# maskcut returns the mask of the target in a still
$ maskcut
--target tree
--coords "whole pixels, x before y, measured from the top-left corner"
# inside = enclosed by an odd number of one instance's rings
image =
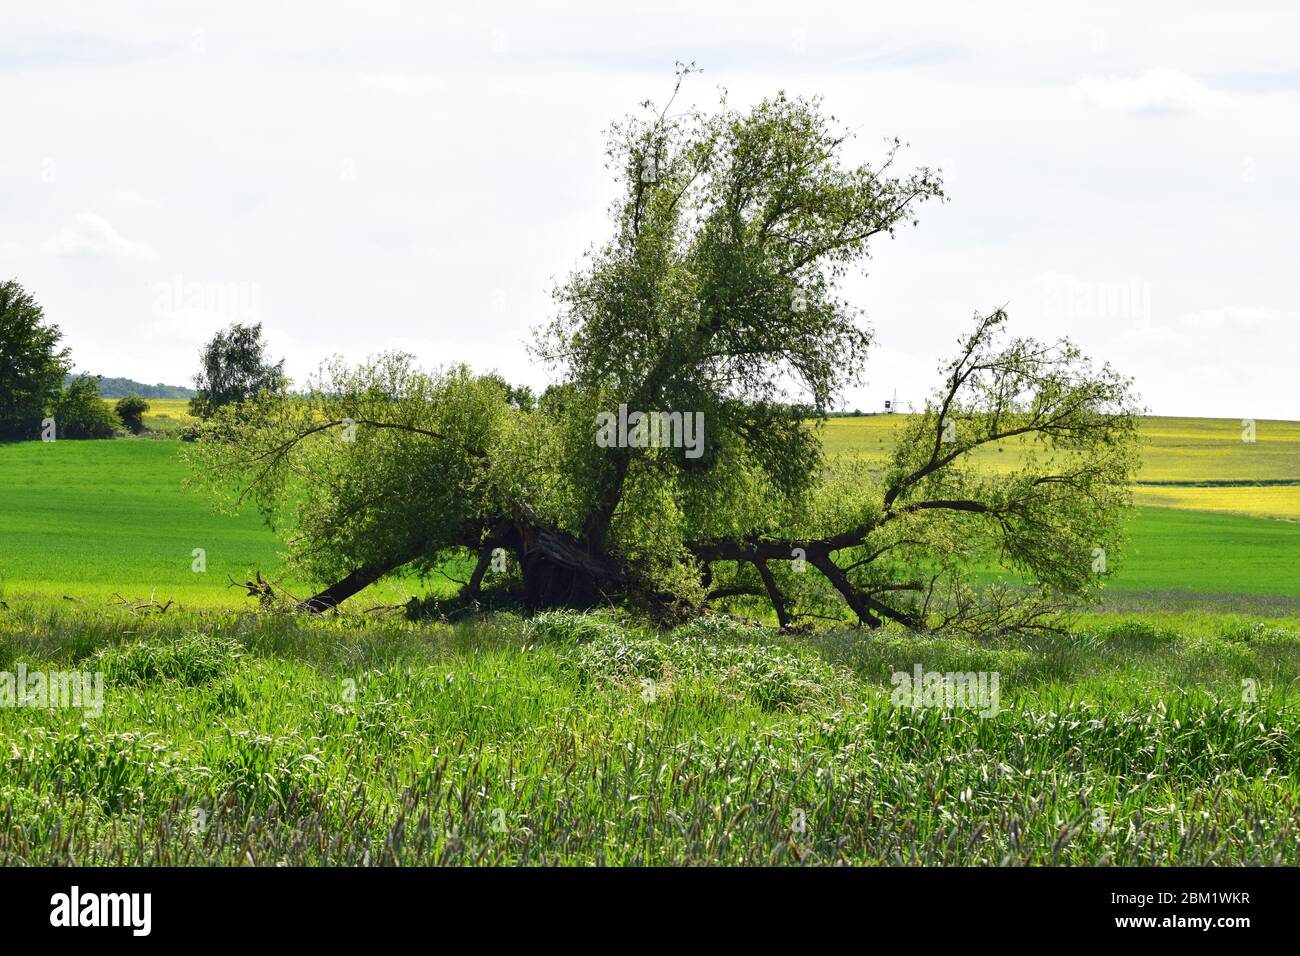
[[[532,411],[536,406],[538,401],[532,389],[527,386],[516,386],[509,383],[503,376],[495,372],[491,372],[481,377],[486,380],[496,384],[504,393],[508,404],[517,409],[524,411]]]
[[[626,188],[614,209],[615,235],[556,295],[560,314],[537,338],[535,352],[600,403],[640,410],[683,409],[703,414],[717,447],[729,447],[788,495],[807,488],[818,462],[819,443],[794,409],[779,407],[788,380],[817,408],[825,408],[844,387],[857,381],[871,340],[851,305],[835,295],[836,280],[868,255],[868,242],[914,220],[917,204],[943,195],[938,177],[926,168],[902,177],[891,175],[900,144],[893,142],[880,166],[845,167],[840,160],[848,138],[813,102],[779,96],[742,115],[724,106],[716,114],[671,113],[677,90],[665,109],[613,126],[608,153]],[[571,467],[587,469],[592,479],[583,536],[594,548],[604,548],[627,482],[648,458],[630,449],[606,450],[574,441]],[[679,457],[671,466],[680,480],[697,484],[702,470]]]
[[[127,429],[134,434],[139,434],[144,430],[142,416],[150,407],[149,403],[139,396],[132,394],[120,398],[115,405],[116,412]]]
[[[500,448],[514,418],[525,415],[506,403],[506,388],[498,376],[475,377],[463,366],[432,373],[420,373],[409,356],[390,354],[352,370],[339,360],[330,361],[296,394],[266,392],[245,407],[221,407],[201,428],[201,441],[190,451],[195,483],[233,492],[227,503],[234,508],[251,495],[271,526],[287,529],[290,562],[305,578],[338,582],[314,598],[313,608],[331,607],[396,568],[413,563],[426,573],[440,566],[448,556],[486,539],[494,520],[484,463],[490,448]]]
[[[49,417],[55,421],[57,438],[84,439],[111,439],[121,423],[114,412],[100,396],[97,378],[92,376],[79,376],[69,383],[49,406]]]
[[[921,414],[910,417],[883,474],[876,477],[846,465],[831,469],[812,508],[777,518],[778,535],[759,526],[739,538],[694,541],[687,547],[701,562],[730,562],[732,587],[744,567],[752,566],[785,624],[780,585],[769,573],[774,564],[791,584],[786,565],[804,560],[863,623],[876,628],[888,619],[915,628],[930,626],[973,631],[1024,630],[1049,626],[1052,612],[1098,593],[1106,563],[1097,556],[1120,554],[1123,510],[1129,499],[1128,484],[1136,470],[1138,409],[1130,397],[1131,382],[1106,366],[1096,367],[1069,341],[1046,344],[1030,339],[1000,340],[1006,314],[1000,310],[975,320],[975,329],[961,341],[957,356],[942,369],[943,382]],[[1022,465],[1004,473],[976,466],[973,453],[1011,442],[1023,446]],[[974,570],[997,567],[1019,574],[1020,586],[973,587]]]
[[[536,334],[533,350],[560,376],[531,413],[512,406],[504,381],[460,371],[429,374],[394,356],[357,368],[329,367],[308,396],[259,400],[256,420],[225,415],[210,421],[196,458],[202,479],[254,499],[288,531],[290,551],[333,585],[305,604],[327,608],[405,563],[431,569],[458,552],[475,562],[463,593],[476,597],[495,554],[513,555],[522,600],[533,608],[633,600],[662,613],[692,613],[712,603],[760,598],[786,626],[804,617],[850,614],[862,624],[1027,629],[1046,625],[1053,610],[1095,594],[1094,552],[1117,553],[1125,485],[1135,464],[1136,413],[1127,379],[1092,363],[1071,344],[1004,338],[1002,310],[977,318],[923,413],[912,417],[885,470],[824,458],[818,428],[845,386],[860,379],[872,335],[836,290],[843,274],[866,259],[870,242],[914,221],[918,204],[944,195],[935,172],[893,173],[901,145],[892,141],[878,166],[845,166],[846,135],[811,101],[780,95],[745,113],[655,110],[612,127],[609,155],[624,192],[613,208],[614,236],[556,290],[557,316]],[[1001,474],[980,468],[977,451],[1022,442],[1021,466]],[[1019,578],[1014,585],[977,586],[977,570],[999,568]]]
[[[41,420],[48,405],[58,396],[68,367],[69,350],[57,348],[62,335],[57,325],[45,323],[43,310],[15,279],[0,283],[0,438],[34,438],[39,435]]]
[[[286,387],[287,381],[284,375],[284,359],[272,364],[267,357],[261,322],[251,326],[233,322],[227,329],[217,333],[201,351],[201,370],[195,377],[196,394],[190,401],[191,413],[200,418],[208,418],[219,408],[249,400],[262,392],[277,392]]]

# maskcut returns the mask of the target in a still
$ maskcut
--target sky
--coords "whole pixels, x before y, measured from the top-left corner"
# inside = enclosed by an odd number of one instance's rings
[[[697,63],[682,99],[709,107],[721,86],[740,108],[777,92],[815,96],[855,135],[848,152],[854,162],[879,160],[892,136],[907,142],[903,163],[943,168],[949,202],[922,207],[919,226],[873,245],[871,261],[842,288],[877,334],[862,386],[844,396],[843,407],[878,411],[887,397],[920,404],[975,313],[1006,306],[1012,332],[1049,339],[1065,335],[1132,378],[1152,414],[1300,419],[1300,241],[1300,6],[1279,2],[1098,4],[980,3],[492,3],[340,2],[16,4],[0,9],[0,114],[6,118],[0,161],[0,278],[18,278],[62,329],[77,369],[152,383],[191,384],[201,343],[230,321],[262,321],[273,351],[299,381],[332,353],[356,360],[390,348],[414,353],[426,367],[462,361],[538,387],[549,379],[524,348],[531,328],[554,315],[551,290],[610,229],[608,207],[618,188],[605,165],[603,130],[647,98],[661,102],[671,90],[675,61]]]

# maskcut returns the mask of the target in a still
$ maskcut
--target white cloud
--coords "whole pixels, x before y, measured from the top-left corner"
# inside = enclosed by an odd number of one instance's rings
[[[155,203],[153,199],[137,191],[129,189],[114,189],[107,196],[109,202],[117,206],[144,208],[152,207]]]
[[[1300,13],[1267,0],[1244,0],[1211,15],[1168,0],[1131,6],[1099,20],[1096,11],[995,0],[979,7],[942,0],[931,10],[817,4],[802,12],[775,0],[668,3],[673,15],[654,17],[580,0],[541,11],[532,3],[422,5],[383,0],[376,15],[296,0],[245,10],[227,3],[203,14],[203,49],[193,48],[194,15],[144,0],[125,0],[111,12],[89,5],[19,5],[5,21],[0,91],[28,146],[0,164],[0,277],[17,276],[39,299],[82,365],[152,381],[188,382],[202,340],[230,320],[262,320],[297,378],[335,349],[354,361],[387,345],[407,345],[428,365],[463,360],[533,385],[546,381],[520,343],[556,309],[547,293],[610,228],[605,214],[615,194],[601,130],[645,99],[667,97],[674,60],[696,60],[707,72],[685,83],[678,105],[711,108],[721,85],[739,109],[777,91],[818,96],[858,137],[848,146],[855,161],[878,161],[887,135],[912,143],[899,162],[943,166],[953,201],[921,209],[921,227],[873,245],[869,278],[850,277],[844,291],[880,334],[861,388],[845,402],[874,410],[897,388],[900,399],[920,401],[937,381],[935,365],[969,329],[970,312],[1009,304],[1012,335],[1071,336],[1092,355],[1125,371],[1159,414],[1214,414],[1223,402],[1190,371],[1231,362],[1241,406],[1257,417],[1297,417],[1295,320],[1212,306],[1239,302],[1295,311],[1293,238],[1300,195],[1300,125],[1278,121],[1300,110]],[[85,209],[107,218],[74,223],[42,249],[40,243]],[[1164,109],[1190,121],[1136,122]]]
[[[1294,335],[1284,334],[1300,326],[1300,312],[1288,311],[1266,307],[1225,306],[1218,308],[1198,311],[1188,314],[1184,320],[1189,326],[1201,330],[1244,335],[1268,334],[1277,336],[1270,339],[1272,347],[1278,347],[1286,343],[1294,344],[1297,340]]]
[[[1078,82],[1076,88],[1087,101],[1102,109],[1130,112],[1163,113],[1197,112],[1221,106],[1229,100],[1226,94],[1212,90],[1186,73],[1171,68],[1151,68],[1134,78],[1115,76],[1088,76]]]
[[[77,215],[73,223],[62,230],[55,236],[38,245],[39,252],[55,256],[104,257],[130,260],[157,261],[157,254],[147,245],[129,240],[121,235],[106,219],[92,212],[84,212]]]
[[[227,314],[196,308],[184,307],[156,317],[149,324],[150,340],[179,345],[199,345],[207,341],[218,331],[229,325],[232,320]]]

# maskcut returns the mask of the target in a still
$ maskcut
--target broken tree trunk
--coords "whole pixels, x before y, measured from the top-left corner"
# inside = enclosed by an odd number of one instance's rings
[[[503,547],[514,552],[519,560],[523,582],[523,602],[532,610],[554,607],[591,607],[605,602],[628,585],[628,578],[622,565],[615,556],[587,547],[583,542],[564,531],[552,528],[526,504],[519,504],[517,517],[498,518],[487,537],[480,537],[482,530],[474,531],[471,539],[477,555],[476,564],[465,592],[467,596],[478,597],[495,548]],[[389,573],[414,559],[418,554],[410,553],[393,560],[354,570],[341,580],[299,604],[298,609],[317,613],[329,610]]]
[[[524,602],[532,609],[555,607],[591,607],[601,603],[628,582],[624,572],[613,557],[588,550],[580,541],[562,532],[549,529],[528,528],[522,536],[523,542],[521,565],[524,587]]]

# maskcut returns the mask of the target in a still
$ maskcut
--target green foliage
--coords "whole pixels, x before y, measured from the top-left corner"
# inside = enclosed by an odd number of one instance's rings
[[[140,685],[163,681],[173,681],[188,687],[205,685],[229,673],[243,654],[243,647],[229,640],[205,635],[192,635],[171,643],[157,644],[136,643],[100,649],[91,661],[92,669],[102,671],[107,682],[123,685]]]
[[[494,486],[485,467],[513,418],[525,415],[506,404],[504,392],[494,378],[475,378],[464,366],[428,374],[415,369],[411,357],[390,353],[352,370],[340,360],[327,363],[301,394],[263,392],[257,400],[221,408],[204,424],[203,440],[186,449],[196,485],[215,491],[231,509],[250,496],[272,526],[282,531],[289,543],[291,568],[311,580],[333,581],[360,567],[390,564],[395,555],[428,571],[476,537],[465,533],[491,511]]]
[[[143,415],[150,407],[149,403],[138,395],[128,395],[118,400],[114,406],[125,427],[134,434],[138,434],[144,430]]]
[[[506,381],[504,377],[497,373],[493,372],[482,376],[484,380],[496,384],[504,394],[506,402],[513,407],[521,411],[531,411],[536,408],[538,400],[531,388],[527,386],[515,386]]]
[[[159,383],[150,385],[127,378],[106,376],[98,376],[101,398],[120,398],[130,396],[138,396],[148,399],[162,399],[166,400],[189,399],[194,396],[194,390],[181,386],[172,386]],[[72,376],[65,376],[65,384],[69,383]]]
[[[585,536],[595,545],[648,551],[643,533],[654,511],[669,507],[661,541],[645,557],[660,572],[681,556],[684,539],[708,533],[705,517],[729,511],[739,486],[765,483],[778,495],[798,498],[818,472],[819,446],[799,401],[790,401],[787,382],[815,409],[826,409],[843,387],[858,380],[870,337],[851,306],[833,293],[836,281],[868,255],[868,241],[913,219],[916,204],[943,195],[938,178],[926,168],[904,178],[892,175],[897,142],[878,167],[844,165],[846,134],[816,101],[778,96],[743,114],[724,103],[713,113],[646,106],[646,114],[612,126],[607,155],[624,193],[613,208],[614,234],[556,293],[559,315],[536,335],[535,351],[571,383],[574,399],[565,408],[558,470],[569,483]],[[635,411],[701,414],[707,429],[704,456],[692,459],[683,448],[601,448],[592,441],[595,414],[614,411],[622,404]],[[658,490],[646,496],[647,481]]]
[[[619,634],[619,627],[616,619],[605,614],[567,610],[552,610],[536,614],[525,623],[523,633],[529,641],[558,644],[585,644]]]
[[[892,547],[910,538],[943,542],[929,550],[948,568],[968,567],[993,559],[1049,592],[1094,596],[1121,556],[1124,511],[1130,502],[1129,486],[1138,468],[1138,410],[1130,397],[1131,383],[1108,367],[1097,368],[1069,340],[1050,345],[1030,339],[1015,339],[1001,346],[994,335],[1007,318],[999,311],[978,324],[977,330],[961,342],[961,356],[947,369],[947,384],[919,415],[910,417],[885,471],[886,498],[898,521],[884,542]],[[972,451],[996,441],[1016,441],[1020,464],[1012,470],[997,473],[962,466]]]
[[[69,350],[57,348],[62,335],[57,325],[45,323],[43,310],[31,295],[15,280],[0,281],[0,438],[35,438],[39,436],[41,420],[48,405],[56,399],[69,364]]]
[[[54,418],[57,437],[76,439],[102,439],[111,438],[118,427],[122,424],[116,413],[101,400],[96,379],[90,377],[80,377],[64,388],[49,406],[49,417]]]
[[[251,326],[233,322],[228,328],[214,335],[201,352],[201,370],[195,377],[196,391],[190,402],[191,414],[206,419],[222,408],[247,401],[263,393],[275,394],[284,390],[288,383],[284,375],[284,359],[272,364],[267,356],[261,322]]]

